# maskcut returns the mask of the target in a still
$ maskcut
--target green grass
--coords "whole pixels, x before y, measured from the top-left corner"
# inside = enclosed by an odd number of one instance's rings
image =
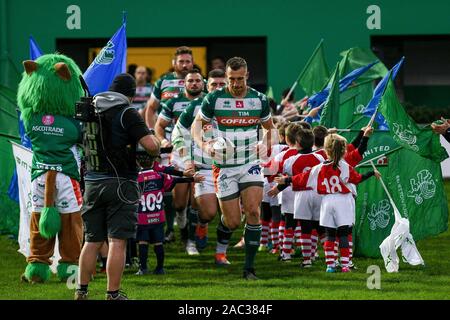
[[[210,229],[210,243],[208,248],[198,257],[188,257],[179,242],[166,246],[166,276],[134,276],[135,270],[126,270],[123,278],[122,287],[131,299],[154,299],[158,300],[237,299],[249,300],[278,299],[354,299],[358,300],[387,299],[450,299],[450,231],[421,241],[416,245],[425,261],[426,266],[412,266],[401,262],[399,273],[389,274],[385,271],[382,259],[354,258],[358,270],[348,274],[325,274],[323,258],[310,269],[299,269],[298,264],[299,260],[290,264],[278,262],[275,256],[265,253],[258,253],[256,265],[257,274],[261,281],[247,282],[241,279],[244,254],[242,250],[229,248],[229,260],[233,263],[228,268],[217,268],[213,262],[215,231],[213,225]],[[3,235],[0,239],[0,299],[73,299],[73,290],[68,289],[65,284],[59,282],[54,274],[48,283],[32,285],[20,282],[19,278],[26,265],[24,257],[17,252],[18,245]],[[89,286],[90,299],[103,299],[106,286],[106,277],[102,274],[96,276]],[[381,290],[371,290],[367,289],[367,280],[370,275],[366,271],[369,265],[378,265],[381,270]],[[149,268],[154,267],[154,256],[150,249]],[[241,230],[233,235],[232,243],[237,242],[241,234]],[[450,180],[445,185],[447,195],[450,200]]]

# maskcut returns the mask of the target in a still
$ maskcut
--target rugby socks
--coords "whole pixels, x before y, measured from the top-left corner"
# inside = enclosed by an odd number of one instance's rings
[[[256,225],[246,224],[245,227],[244,237],[245,243],[245,265],[244,270],[253,269],[255,257],[260,243],[261,234],[262,228],[260,224]]]
[[[335,266],[335,261],[336,257],[334,249],[335,245],[335,241],[331,241],[327,240],[326,242],[325,240],[324,250],[325,248],[325,258],[327,267],[331,267],[334,268]]]
[[[170,232],[174,232],[174,227],[175,211],[172,204],[173,204],[173,197],[171,193],[169,193],[164,195],[163,199],[164,203],[164,207],[166,218],[166,235]]]
[[[273,222],[273,220],[270,224],[270,237],[273,245],[273,249],[277,250],[279,247],[279,226],[280,222]]]
[[[295,237],[295,242],[296,248],[300,248],[301,246],[301,240],[302,230],[301,225],[299,220],[296,225],[294,233]]]
[[[280,221],[279,225],[278,234],[278,238],[280,239],[278,239],[280,244],[283,244],[284,239],[285,223],[284,218]]]
[[[339,238],[336,238],[334,245],[334,254],[336,259],[338,259],[339,247]]]
[[[317,251],[318,238],[318,234],[316,229],[313,229],[311,233],[311,257],[315,257],[315,255]]]
[[[88,292],[88,284],[84,285],[82,285],[80,284],[78,288],[78,292],[79,291],[86,293]]]
[[[154,252],[156,256],[157,262],[157,264],[156,269],[160,270],[161,269],[164,267],[164,248],[162,244],[158,245],[155,245],[154,248]]]
[[[312,253],[311,244],[311,234],[302,233],[301,236],[301,248],[302,252],[303,260],[305,263],[311,263],[311,257]]]
[[[147,266],[148,250],[148,244],[139,244],[139,267],[141,271],[147,270]]]
[[[198,216],[198,211],[197,209],[189,208],[188,215],[188,240],[194,241],[195,243],[195,233],[198,222],[199,217]]]
[[[348,258],[350,265],[353,259],[353,235],[351,231],[350,232],[348,236]]]
[[[261,232],[261,238],[260,245],[265,246],[269,245],[268,244],[268,240],[270,227],[270,223],[269,221],[261,220],[262,231]]]
[[[217,242],[216,253],[226,253],[227,248],[232,235],[232,230],[231,230],[227,227],[225,225],[223,221],[223,215],[222,215],[219,222],[217,226]]]
[[[282,250],[284,255],[286,255],[290,256],[292,248],[294,233],[294,229],[292,228],[287,228],[284,230],[283,245]]]
[[[347,247],[345,248],[341,247],[340,250],[340,261],[342,268],[350,266],[349,265],[349,248]]]

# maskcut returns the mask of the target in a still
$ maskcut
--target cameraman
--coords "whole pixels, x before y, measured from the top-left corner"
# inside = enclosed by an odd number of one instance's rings
[[[127,238],[135,238],[136,232],[138,202],[140,198],[140,191],[137,183],[138,169],[136,163],[136,148],[138,143],[151,155],[159,155],[160,141],[150,132],[141,116],[131,105],[136,90],[135,79],[130,75],[125,73],[117,76],[107,92],[97,94],[93,101],[98,117],[97,147],[93,153],[91,147],[93,134],[86,134],[84,142],[87,156],[93,155],[88,164],[85,180],[86,184],[82,214],[84,224],[85,242],[80,256],[79,287],[74,295],[76,300],[87,300],[88,284],[95,269],[97,253],[106,239],[109,243],[109,247],[106,271],[107,275],[107,300],[126,300],[127,296],[123,292],[119,291],[122,274],[124,269]]]

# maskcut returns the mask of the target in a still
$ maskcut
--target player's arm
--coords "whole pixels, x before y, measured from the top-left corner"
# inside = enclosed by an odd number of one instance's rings
[[[157,111],[159,107],[160,103],[158,99],[152,94],[150,98],[147,102],[145,107],[143,111],[144,117],[146,124],[149,128],[155,128],[155,125],[157,117]]]
[[[161,142],[161,146],[163,147],[167,147],[171,145],[170,140],[169,142],[166,138],[165,140],[165,128],[169,126],[171,122],[159,116],[155,126],[155,132],[156,136]]]
[[[209,94],[203,99],[202,103],[201,108],[194,120],[192,124],[191,131],[192,136],[195,143],[205,152],[212,157],[214,154],[212,144],[214,140],[210,140],[206,141],[204,139],[204,134],[203,127],[207,124],[211,122],[214,115],[214,109],[210,102],[210,96]]]

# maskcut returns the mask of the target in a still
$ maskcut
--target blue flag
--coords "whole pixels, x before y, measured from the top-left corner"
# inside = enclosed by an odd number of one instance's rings
[[[90,93],[94,95],[101,92],[107,91],[109,87],[116,75],[126,72],[127,49],[126,32],[126,23],[125,20],[119,29],[102,49],[86,71],[83,76],[89,88]]]
[[[352,71],[342,78],[339,82],[339,92],[344,92],[351,84],[351,83],[357,79],[374,65],[380,62],[377,60],[367,65],[359,68]],[[323,104],[326,100],[329,94],[331,86],[331,83],[329,83],[326,88],[310,97],[308,100],[308,105],[312,108],[318,107]],[[322,107],[317,114],[316,117],[309,119],[312,122],[316,122],[320,121]]]
[[[354,81],[368,70],[374,65],[380,61],[377,60],[367,65],[354,70],[349,73],[339,81],[339,91],[342,92],[346,90],[350,85]],[[311,96],[308,100],[308,105],[313,108],[320,106],[327,98],[331,87],[331,83],[329,83],[326,88],[319,92]]]
[[[29,56],[31,60],[35,60],[42,55],[43,55],[43,53],[39,46],[37,44],[33,37],[30,34],[29,41]]]
[[[372,99],[369,102],[363,112],[364,115],[371,118],[376,111],[389,80],[390,75],[392,74],[391,78],[394,80],[398,72],[404,61],[405,57],[402,57],[401,59],[380,82],[379,82],[374,91]],[[374,119],[378,124],[378,130],[389,130],[388,124],[381,113],[377,112],[377,113]]]

